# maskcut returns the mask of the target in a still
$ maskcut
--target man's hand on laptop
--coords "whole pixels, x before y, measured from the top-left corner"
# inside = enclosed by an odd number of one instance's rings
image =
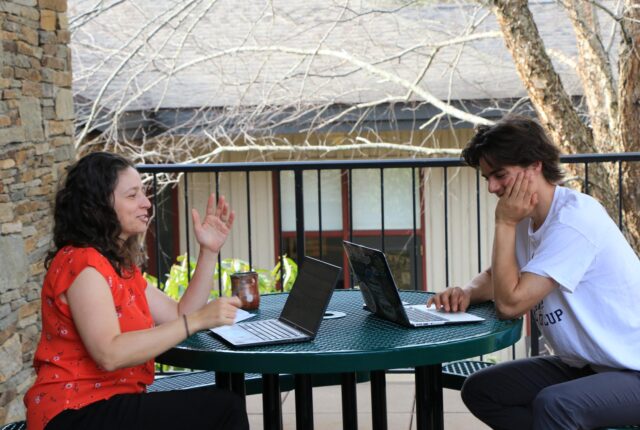
[[[459,287],[450,287],[445,290],[430,297],[427,303],[427,307],[435,305],[436,309],[447,312],[462,312],[466,311],[470,304],[471,293],[467,290]]]

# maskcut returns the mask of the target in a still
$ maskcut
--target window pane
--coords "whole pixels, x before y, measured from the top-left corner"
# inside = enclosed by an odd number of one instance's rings
[[[411,169],[384,169],[384,184],[385,230],[413,229],[413,216],[412,212],[413,204]],[[353,170],[353,177],[352,184],[353,218],[354,230],[380,230],[382,226],[381,220],[380,173],[379,169]],[[416,218],[416,228],[420,228],[419,205],[419,181],[416,177],[415,185],[416,189],[416,200],[415,204]]]
[[[342,201],[340,171],[336,170],[321,171],[322,224],[322,230],[342,230]],[[305,231],[319,231],[318,199],[318,180],[317,171],[303,171],[304,218]],[[281,175],[282,227],[284,231],[295,231],[295,195],[294,172],[285,170]]]

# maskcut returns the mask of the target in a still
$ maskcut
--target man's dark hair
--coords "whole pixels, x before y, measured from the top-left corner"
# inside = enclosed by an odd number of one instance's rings
[[[507,166],[517,166],[526,167],[538,161],[542,162],[542,173],[547,181],[555,184],[562,180],[564,173],[559,164],[560,151],[551,141],[539,123],[532,119],[522,116],[511,115],[504,117],[494,125],[478,127],[475,135],[468,143],[462,153],[462,157],[468,165],[477,168],[481,159],[486,161],[493,168],[499,168]]]
[[[104,152],[94,152],[85,156],[69,167],[55,198],[54,219],[54,248],[48,254],[45,264],[47,268],[58,251],[65,246],[84,247],[93,247],[108,259],[119,275],[123,275],[123,269],[131,270],[140,259],[141,253],[137,235],[129,238],[123,243],[119,236],[121,232],[121,227],[114,209],[114,193],[120,172],[134,166],[130,161],[116,154]]]

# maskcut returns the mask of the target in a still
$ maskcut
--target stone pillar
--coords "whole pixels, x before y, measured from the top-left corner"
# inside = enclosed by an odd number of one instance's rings
[[[66,14],[67,0],[1,0],[0,5],[0,127],[0,424],[24,419],[22,396],[34,380],[32,361],[40,330],[40,293],[44,270],[44,260],[52,239],[52,201],[60,171],[73,157],[73,104],[71,88],[71,63],[68,45],[70,36]]]

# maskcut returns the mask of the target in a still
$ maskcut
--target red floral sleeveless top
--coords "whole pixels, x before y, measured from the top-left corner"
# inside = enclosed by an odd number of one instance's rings
[[[51,419],[65,409],[78,409],[97,401],[109,398],[117,394],[145,392],[147,385],[154,381],[154,360],[140,365],[109,372],[99,367],[86,350],[73,322],[69,307],[59,297],[67,290],[80,272],[90,266],[102,274],[110,287],[122,332],[146,329],[154,326],[145,294],[147,284],[138,268],[132,273],[120,277],[107,259],[94,248],[76,248],[71,246],[60,249],[52,261],[45,278],[41,296],[42,318],[42,333],[34,358],[34,367],[38,377],[23,399],[27,409],[27,426],[29,430],[42,430]]]

